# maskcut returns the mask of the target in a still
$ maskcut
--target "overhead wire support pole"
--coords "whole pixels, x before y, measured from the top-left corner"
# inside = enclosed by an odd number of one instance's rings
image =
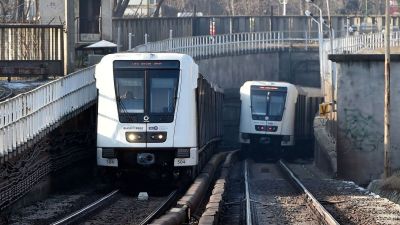
[[[391,74],[390,67],[390,10],[389,12],[390,4],[390,0],[386,0],[386,7],[385,30],[385,73],[384,77],[385,81],[384,114],[384,177],[387,178],[391,175],[391,159],[390,155],[391,151],[390,132],[390,72]]]

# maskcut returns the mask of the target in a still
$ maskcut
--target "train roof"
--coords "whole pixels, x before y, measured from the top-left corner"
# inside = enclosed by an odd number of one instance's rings
[[[241,88],[251,88],[249,87],[253,85],[268,86],[286,87],[289,88],[296,88],[296,86],[290,83],[285,82],[269,81],[246,81],[242,86]]]
[[[286,87],[290,89],[297,89],[297,90],[300,95],[305,95],[309,97],[323,97],[322,93],[320,88],[305,87],[297,85],[292,84],[287,82],[271,81],[248,81],[244,83],[241,88],[250,88],[250,86],[255,85],[269,86]]]
[[[121,53],[108,54],[102,58],[101,62],[113,60],[176,60],[183,61],[194,62],[193,58],[190,56],[185,54],[177,53],[141,53],[125,52]]]

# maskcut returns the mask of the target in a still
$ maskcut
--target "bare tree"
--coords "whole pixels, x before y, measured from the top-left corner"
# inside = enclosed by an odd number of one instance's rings
[[[121,17],[123,16],[126,9],[130,0],[114,0],[113,15],[113,17]]]

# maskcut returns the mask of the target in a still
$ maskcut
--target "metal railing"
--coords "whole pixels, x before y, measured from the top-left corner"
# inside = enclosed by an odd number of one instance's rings
[[[213,56],[224,55],[247,53],[250,51],[262,51],[281,50],[290,47],[294,45],[298,45],[306,49],[311,45],[316,46],[318,40],[316,37],[318,33],[300,32],[253,32],[249,33],[238,33],[222,35],[217,35],[213,36],[209,35],[205,36],[196,36],[180,38],[173,38],[161,41],[140,45],[130,50],[134,52],[177,52],[190,55],[194,58],[200,58]]]
[[[333,54],[349,54],[360,53],[361,50],[375,50],[384,47],[384,42],[385,38],[383,33],[372,33],[368,34],[364,34],[352,36],[341,38],[337,38],[333,40]],[[396,47],[400,46],[400,32],[393,32],[391,35],[391,47]],[[329,54],[330,47],[329,43],[325,43],[325,51]]]
[[[63,78],[57,79],[28,92],[20,94],[12,98],[0,103],[0,162],[14,155],[19,147],[24,144],[33,139],[43,131],[58,122],[65,116],[74,111],[79,109],[97,98],[94,75],[95,67],[93,66],[73,73]]]
[[[325,79],[331,86],[332,75],[335,80],[336,72],[336,66],[333,62],[328,59],[328,54],[354,54],[371,53],[375,50],[382,49],[384,48],[384,43],[385,37],[383,33],[371,33],[369,34],[364,34],[334,39],[332,44],[333,46],[333,50],[331,50],[331,44],[329,40],[325,39],[323,45],[321,64],[325,66],[322,67],[321,80],[323,83]],[[400,46],[400,32],[393,32],[391,35],[391,47],[396,47]],[[324,84],[322,87],[324,88]]]

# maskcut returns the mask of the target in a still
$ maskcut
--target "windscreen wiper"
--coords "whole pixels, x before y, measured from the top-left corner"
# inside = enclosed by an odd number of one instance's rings
[[[120,107],[121,110],[125,117],[126,116],[128,120],[128,122],[132,122],[130,123],[136,122],[135,120],[135,116],[133,116],[127,111],[126,107],[119,96],[117,96],[116,99],[117,103]]]

